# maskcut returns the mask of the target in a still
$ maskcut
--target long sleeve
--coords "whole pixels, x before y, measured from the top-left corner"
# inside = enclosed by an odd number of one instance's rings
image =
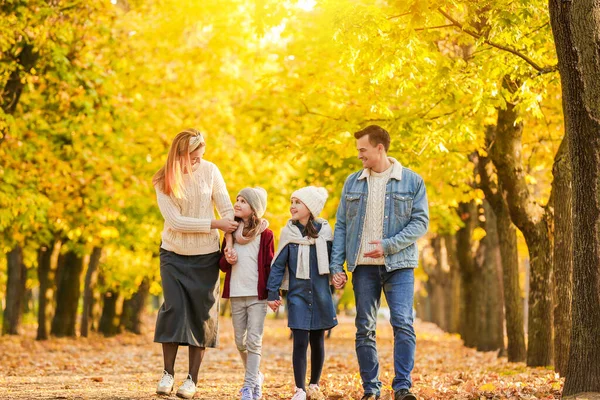
[[[382,244],[385,255],[393,254],[397,253],[415,243],[421,237],[427,233],[429,222],[428,204],[425,186],[423,181],[421,181],[414,197],[410,221],[399,233],[392,237],[382,240]]]
[[[279,300],[279,289],[281,286],[287,266],[288,260],[289,246],[286,245],[281,251],[271,266],[271,269],[267,285],[268,295],[268,301]]]
[[[219,214],[222,219],[234,219],[234,213],[232,204],[226,186],[225,182],[221,173],[219,169],[215,165],[214,170],[212,198],[215,204]]]
[[[233,208],[223,179],[216,165],[208,161],[203,160],[194,172],[183,176],[183,186],[185,197],[181,199],[177,199],[156,189],[159,208],[164,218],[164,225],[161,235],[161,248],[182,255],[194,255],[209,254],[220,250],[220,236],[217,229],[211,229],[211,222],[217,218],[215,208],[217,208],[222,217],[233,219]]]
[[[231,271],[232,265],[227,262],[224,251],[226,243],[224,239],[222,244],[221,251],[221,256],[219,262],[219,267],[221,271],[226,272]]]
[[[336,220],[333,244],[330,256],[330,272],[333,274],[341,272],[344,272],[343,266],[346,259],[346,193],[347,179],[341,195],[341,196],[336,215]]]
[[[267,254],[265,262],[266,262],[268,270],[270,267],[273,261],[274,253],[274,240],[273,233],[270,233],[269,238],[268,236],[266,247],[267,245]]]
[[[204,219],[188,217],[181,215],[179,208],[170,196],[165,194],[157,187],[156,189],[158,206],[165,220],[172,230],[180,232],[191,233],[210,233],[211,219]]]

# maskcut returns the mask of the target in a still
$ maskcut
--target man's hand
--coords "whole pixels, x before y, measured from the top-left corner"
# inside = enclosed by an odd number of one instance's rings
[[[384,256],[384,250],[382,245],[381,244],[381,240],[377,240],[369,242],[369,244],[373,244],[377,245],[375,249],[371,251],[364,253],[364,257],[373,258],[379,258]]]
[[[339,273],[335,273],[332,277],[332,282],[335,288],[338,289],[342,289],[345,285],[347,281],[347,277],[345,273],[343,272],[337,272]]]
[[[268,301],[267,303],[270,308],[275,312],[278,310],[282,303],[282,299],[283,298],[279,297],[279,300]]]

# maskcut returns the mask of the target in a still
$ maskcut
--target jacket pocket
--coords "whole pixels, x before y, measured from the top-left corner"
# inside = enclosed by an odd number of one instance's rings
[[[397,218],[405,218],[410,217],[413,203],[413,198],[408,195],[404,194],[393,194],[394,213]]]
[[[351,220],[355,218],[358,213],[360,204],[360,200],[361,196],[360,194],[348,194],[345,196],[346,200],[346,221]]]

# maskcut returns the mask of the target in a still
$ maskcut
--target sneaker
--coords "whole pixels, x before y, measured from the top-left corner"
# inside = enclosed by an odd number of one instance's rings
[[[394,393],[394,400],[417,400],[417,397],[407,389],[400,389]]]
[[[170,395],[173,389],[174,383],[174,376],[170,374],[165,370],[164,372],[163,370],[163,375],[157,387],[156,393],[160,395]]]
[[[310,384],[308,387],[306,392],[307,394],[308,399],[313,400],[325,400],[326,398],[322,392],[321,393],[320,387],[316,384]]]
[[[259,371],[257,379],[257,383],[253,390],[253,400],[258,400],[262,398],[262,386],[264,382],[265,377],[264,374]]]
[[[178,389],[177,394],[176,392],[177,397],[183,398],[186,399],[192,399],[194,396],[196,392],[196,385],[193,381],[191,375],[190,376],[189,373],[187,378],[181,385]]]
[[[306,393],[303,389],[299,388],[296,388],[296,391],[294,395],[291,400],[306,400]]]
[[[365,393],[361,399],[362,400],[378,400],[380,399],[380,395],[378,394],[369,393]]]
[[[252,400],[253,398],[253,390],[249,387],[243,387],[240,391],[240,400]]]

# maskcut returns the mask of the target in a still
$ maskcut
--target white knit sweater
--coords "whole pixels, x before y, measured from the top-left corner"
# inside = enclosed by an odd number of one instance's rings
[[[220,250],[220,238],[218,230],[210,228],[211,222],[215,217],[214,208],[216,207],[221,218],[234,219],[232,204],[222,175],[216,165],[210,162],[202,160],[198,169],[191,174],[184,175],[185,198],[179,200],[172,195],[165,194],[156,186],[158,205],[165,220],[162,235],[162,248],[180,255],[197,255],[213,253]]]
[[[386,190],[386,186],[391,174],[393,165],[381,173],[377,173],[371,170],[367,179],[368,187],[367,210],[364,223],[361,242],[357,264],[362,265],[385,265],[385,257],[375,258],[370,258],[364,257],[364,253],[374,250],[376,245],[368,243],[375,240],[381,240],[383,236],[384,210]]]

